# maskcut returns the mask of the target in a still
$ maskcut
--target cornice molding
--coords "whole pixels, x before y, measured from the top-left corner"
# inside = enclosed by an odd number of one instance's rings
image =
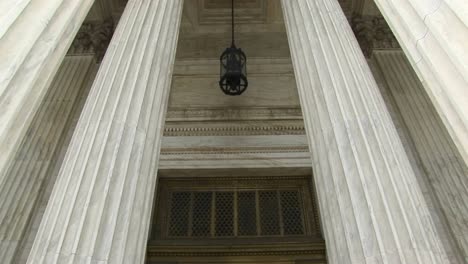
[[[326,253],[326,249],[310,250],[288,250],[266,251],[262,248],[257,251],[229,251],[209,252],[187,251],[189,250],[179,251],[169,251],[174,249],[169,247],[165,248],[158,248],[149,246],[148,251],[148,257],[213,257],[236,256],[266,256],[289,255],[312,255],[323,256],[324,260]]]
[[[303,256],[305,255],[314,256],[314,260],[319,261],[325,261],[326,257],[326,249],[325,242],[319,238],[314,238],[318,242],[307,242],[289,241],[289,243],[284,243],[280,242],[274,243],[260,243],[256,244],[257,241],[254,237],[248,245],[238,244],[234,244],[226,246],[219,244],[214,246],[206,245],[189,245],[175,246],[170,244],[165,245],[164,240],[158,241],[150,241],[147,252],[149,259],[157,257],[215,257],[236,256],[240,257],[245,256],[277,256],[282,255]]]
[[[164,130],[164,136],[222,136],[267,135],[305,135],[305,130],[300,107],[270,108],[262,108],[170,108],[167,113],[166,122]]]
[[[234,126],[227,124],[224,126],[191,126],[187,125],[180,127],[171,126],[169,123],[164,130],[164,136],[228,136],[251,135],[305,135],[305,129],[303,124],[286,124],[282,125],[272,124],[263,124],[257,125],[239,124]]]
[[[302,111],[300,107],[285,107],[281,108],[275,107],[259,107],[257,108],[250,107],[246,108],[169,108],[167,114],[166,119],[168,122],[181,121],[222,121],[245,120],[302,120]]]
[[[161,154],[166,156],[173,155],[190,155],[201,154],[205,155],[212,154],[222,155],[239,154],[257,154],[280,153],[309,153],[309,147],[305,145],[306,146],[298,146],[276,147],[237,147],[239,148],[231,147],[226,147],[186,148],[161,148]]]

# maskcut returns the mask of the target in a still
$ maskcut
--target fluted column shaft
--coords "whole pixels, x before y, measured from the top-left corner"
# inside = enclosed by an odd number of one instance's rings
[[[88,84],[88,75],[94,63],[93,56],[71,57],[65,59],[45,97],[13,161],[7,171],[5,181],[0,184],[0,258],[4,264],[13,263],[14,257],[17,253],[32,213],[39,199],[45,183],[51,175],[52,168],[62,141],[62,134],[66,128],[68,120],[73,113],[74,105],[84,86]]]
[[[337,0],[282,0],[287,30],[305,123],[312,151],[314,174],[329,259],[330,263],[383,263],[434,264],[447,263],[446,255],[441,247],[439,237],[435,234],[426,203],[397,133],[364,57]]]
[[[387,51],[374,51],[373,57],[382,70],[382,74],[385,79],[387,88],[393,97],[408,130],[422,163],[424,170],[441,205],[442,210],[447,218],[448,225],[461,250],[465,260],[468,261],[468,168],[458,153],[452,141],[419,80],[403,52],[395,50]]]
[[[121,18],[85,105],[54,188],[28,260],[30,264],[48,263],[143,263],[145,255],[155,184],[160,145],[174,61],[182,8],[182,0],[130,0]]]
[[[468,164],[468,74],[468,2],[464,0],[375,0],[377,5],[389,24],[404,50],[408,56],[412,65],[423,84],[463,158],[465,163]]]
[[[4,181],[6,170],[20,144],[22,139],[28,128],[66,52],[92,5],[95,0],[1,0],[0,5],[0,154],[0,183]]]

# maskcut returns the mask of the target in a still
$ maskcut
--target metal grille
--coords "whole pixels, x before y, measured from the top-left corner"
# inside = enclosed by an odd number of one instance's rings
[[[248,191],[250,192],[238,192],[238,202],[237,206],[238,206],[237,210],[238,214],[238,235],[243,236],[253,236],[257,235],[257,228],[256,201],[255,192]]]
[[[170,215],[167,227],[167,236],[172,237],[245,237],[291,236],[305,235],[303,204],[300,190],[280,190],[246,190],[224,191],[179,191],[171,193]]]
[[[302,217],[302,213],[300,209],[299,193],[295,191],[281,191],[280,194],[282,213],[284,232],[285,235],[299,235],[304,233],[303,226]]]
[[[176,192],[172,194],[171,219],[169,229],[169,236],[188,236],[189,226],[189,218],[190,200],[191,196],[190,192]]]
[[[234,197],[233,192],[216,192],[216,202],[215,211],[216,213],[215,218],[216,218],[215,222],[216,236],[234,236],[234,211],[233,204]]]
[[[212,197],[212,192],[195,192],[194,195],[193,216],[193,220],[192,235],[199,237],[205,237],[210,236],[211,209]]]
[[[265,236],[272,235],[278,235],[280,234],[278,202],[277,193],[276,191],[261,191],[259,195],[260,216],[261,230],[261,235]]]

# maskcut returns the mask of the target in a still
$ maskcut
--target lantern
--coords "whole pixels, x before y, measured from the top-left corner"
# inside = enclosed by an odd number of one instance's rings
[[[232,42],[231,46],[224,51],[220,57],[220,79],[219,84],[222,91],[227,95],[235,96],[236,95],[241,95],[245,91],[248,86],[247,73],[246,68],[246,62],[247,62],[245,53],[239,48],[235,47],[234,30],[234,0],[232,0]]]

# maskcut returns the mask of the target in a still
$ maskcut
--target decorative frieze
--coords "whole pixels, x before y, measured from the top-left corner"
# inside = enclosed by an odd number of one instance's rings
[[[235,108],[168,108],[167,121],[215,121],[252,120],[266,119],[271,120],[283,120],[287,119],[294,120],[302,120],[302,111],[300,107],[268,108],[264,107],[252,108],[244,108],[239,107]]]
[[[219,155],[240,154],[260,154],[283,153],[309,153],[309,148],[306,144],[301,146],[287,146],[255,147],[245,147],[247,146],[239,147],[204,147],[187,148],[183,147],[177,148],[161,148],[161,154],[167,157],[170,155],[178,155],[201,154],[215,154]]]
[[[164,133],[164,136],[224,136],[247,135],[301,135],[305,134],[304,125],[302,119],[301,109],[297,107],[286,108],[214,108],[210,109],[198,108],[173,108],[168,110]]]
[[[354,14],[351,19],[351,26],[365,56],[370,57],[374,49],[393,49],[400,48],[399,44],[392,31],[382,16],[374,16],[366,15]]]
[[[164,132],[164,136],[226,136],[249,135],[304,135],[305,133],[303,122],[299,121],[300,122],[284,122],[280,123],[264,122],[259,124],[250,122],[248,123],[226,123],[220,124],[216,123],[208,124],[204,123],[192,124],[187,124],[183,123],[179,124],[166,124]]]
[[[87,22],[83,23],[72,44],[68,52],[69,55],[82,54],[95,54],[97,60],[101,61],[106,51],[114,32],[114,24],[112,20],[105,20],[107,21],[96,23],[98,22]]]

